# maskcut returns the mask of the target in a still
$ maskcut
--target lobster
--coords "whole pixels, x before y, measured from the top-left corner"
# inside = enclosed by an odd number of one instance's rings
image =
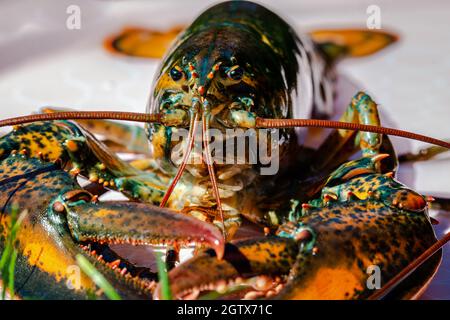
[[[73,273],[77,266],[76,255],[82,255],[95,266],[114,287],[120,297],[127,299],[143,299],[151,296],[157,275],[147,268],[137,267],[111,250],[108,244],[127,243],[138,245],[185,243],[208,243],[218,249],[218,256],[223,255],[223,239],[219,230],[194,218],[174,213],[166,209],[137,202],[117,201],[100,202],[97,197],[79,185],[73,175],[64,170],[64,165],[70,160],[74,166],[78,156],[81,167],[77,167],[82,173],[89,171],[94,172],[99,169],[86,167],[86,163],[95,158],[83,135],[83,129],[71,122],[57,121],[55,122],[36,123],[28,127],[18,128],[10,135],[1,141],[3,155],[0,164],[0,182],[2,213],[2,221],[0,228],[2,240],[0,248],[4,251],[7,236],[10,229],[13,205],[28,212],[21,224],[16,243],[18,250],[18,260],[16,264],[15,285],[18,294],[23,297],[45,299],[86,299],[93,296],[99,299],[106,297],[103,291],[97,289],[94,280],[81,273],[78,280]],[[39,141],[41,149],[54,147],[43,157],[28,155],[26,149],[16,152],[7,148],[14,147],[12,134],[19,138],[20,142],[26,144],[26,136],[30,136],[33,142]],[[71,141],[75,141],[73,147],[82,153],[73,152],[74,148],[64,150],[63,145],[71,145]],[[39,138],[36,128],[45,129]],[[103,178],[110,173],[106,170],[100,174]],[[57,156],[59,161],[51,161],[53,156]],[[34,146],[30,143],[30,153]],[[170,224],[173,228],[165,228]]]
[[[438,145],[441,151],[449,148],[449,143],[422,135],[381,126],[376,103],[364,91],[355,94],[340,121],[323,120],[332,114],[335,76],[334,66],[341,58],[364,56],[375,52],[396,41],[396,36],[386,32],[366,30],[323,30],[300,36],[279,16],[260,5],[245,1],[229,1],[210,7],[176,38],[159,69],[145,114],[107,111],[85,112],[46,108],[45,113],[2,120],[0,126],[15,125],[14,130],[0,139],[0,155],[2,163],[2,220],[6,221],[14,199],[31,212],[29,223],[22,227],[27,235],[19,239],[18,282],[21,293],[63,298],[86,297],[92,283],[80,290],[63,288],[64,272],[81,245],[114,286],[130,298],[150,297],[152,291],[159,298],[160,291],[150,270],[140,270],[108,248],[107,243],[164,244],[173,257],[168,254],[171,290],[177,298],[194,298],[206,292],[216,291],[234,297],[259,298],[374,298],[373,292],[366,286],[368,268],[375,266],[382,269],[383,294],[405,298],[416,297],[438,268],[441,252],[436,253],[449,237],[437,241],[427,211],[428,199],[394,180],[399,160],[387,135],[397,135]],[[279,162],[279,169],[272,175],[262,175],[263,161],[226,164],[213,146],[212,131],[254,129],[256,142],[265,141]],[[108,40],[107,47],[117,53],[135,56],[154,57],[163,50],[154,46],[164,35],[141,29],[126,29],[123,33]],[[304,133],[300,127],[314,127],[335,129],[317,150],[301,145]],[[266,236],[232,241],[244,220],[264,228]],[[180,246],[192,242],[199,246],[193,258],[175,267]],[[127,162],[116,156],[115,151],[147,153],[146,138],[150,139],[151,157]],[[133,202],[98,202],[98,196],[109,189],[118,190]],[[107,119],[146,122],[146,128],[112,122]],[[85,191],[75,182],[77,176],[85,177],[91,182]],[[265,140],[257,129],[266,129],[279,135]],[[188,132],[180,144],[175,138],[184,128]],[[240,135],[219,139],[219,143],[247,137]],[[131,286],[117,274],[123,274],[139,286]],[[360,159],[347,161],[357,151],[363,153]],[[38,196],[38,210],[29,200]],[[415,276],[402,281],[406,273],[413,271]],[[55,230],[42,237],[42,228]],[[100,142],[93,134],[102,134],[106,139]],[[38,258],[48,253],[47,264]],[[57,290],[42,292],[50,284]],[[65,257],[64,261],[51,259],[56,255]],[[36,184],[48,176],[47,184]],[[55,246],[65,254],[55,253]],[[167,36],[177,35],[172,29]],[[247,150],[243,159],[250,158]]]

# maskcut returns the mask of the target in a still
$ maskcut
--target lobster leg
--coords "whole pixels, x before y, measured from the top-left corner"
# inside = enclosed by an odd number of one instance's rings
[[[62,167],[68,169],[73,176],[80,175],[87,178],[92,182],[100,184],[105,188],[117,190],[130,198],[155,204],[160,203],[172,178],[171,172],[164,172],[156,165],[155,161],[147,161],[141,165],[145,167],[145,171],[140,170],[129,163],[121,159],[90,133],[75,123],[68,121],[46,121],[15,127],[14,130],[0,139],[0,160],[19,150],[22,153],[32,157],[40,158],[46,161],[60,163]],[[183,196],[189,188],[192,203],[197,202],[205,195],[206,186],[201,186],[192,193],[190,187],[178,188],[181,195],[170,200],[169,206],[177,210],[183,210],[187,199]]]
[[[450,212],[450,199],[448,198],[444,198],[438,197],[433,199],[435,200],[431,202],[430,207],[433,209],[437,210],[441,210]]]
[[[91,181],[122,192],[129,197],[141,199],[150,202],[157,202],[163,195],[170,178],[152,171],[157,169],[148,167],[146,172],[139,170],[128,163],[122,160],[91,134],[73,122],[65,121],[39,122],[15,127],[14,130],[0,139],[0,158],[5,158],[10,154],[18,151],[29,156],[39,158],[51,162],[58,162],[64,167],[68,168],[73,175],[82,175]]]
[[[314,158],[312,166],[317,171],[323,171],[332,164],[341,163],[347,160],[350,155],[353,154],[358,146],[362,152],[363,156],[372,155],[379,153],[382,146],[389,153],[395,155],[392,147],[389,142],[382,144],[383,137],[379,134],[367,132],[358,132],[346,130],[335,130],[330,135],[318,149]],[[353,122],[363,124],[380,126],[380,121],[376,103],[364,92],[358,92],[353,98],[340,120],[344,122]]]
[[[408,162],[425,161],[431,159],[436,156],[440,154],[449,151],[447,150],[449,149],[438,146],[433,146],[421,149],[416,153],[409,153],[403,154],[399,156],[399,162]]]
[[[79,124],[90,132],[100,135],[105,139],[102,140],[112,151],[119,152],[142,153],[147,154],[149,153],[148,142],[147,137],[143,128],[136,125],[130,125],[107,120],[95,120],[88,119],[84,120],[76,120],[75,122]],[[43,107],[40,112],[47,113],[51,113],[69,111],[74,111],[66,108],[48,107]]]
[[[309,204],[315,207],[325,207],[334,202],[339,202],[343,203],[361,200],[366,200],[375,199],[394,209],[401,209],[416,212],[420,212],[424,211],[427,205],[427,198],[412,190],[395,180],[392,173],[380,174],[381,161],[389,155],[382,154],[362,158],[345,163],[335,170],[329,177],[326,183],[322,188],[320,198],[315,199],[310,201]],[[295,221],[305,214],[297,210],[296,216],[289,220]]]

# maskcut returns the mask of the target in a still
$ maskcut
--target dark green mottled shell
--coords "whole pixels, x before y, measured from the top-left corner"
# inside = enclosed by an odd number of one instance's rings
[[[274,118],[309,118],[314,110],[323,114],[331,111],[333,83],[330,71],[322,53],[308,36],[297,34],[289,24],[273,12],[258,4],[245,1],[230,1],[215,5],[204,12],[180,35],[164,59],[159,69],[147,109],[148,113],[160,113],[168,102],[169,109],[177,105],[183,105],[187,108],[192,105],[191,99],[195,96],[195,87],[192,83],[188,65],[193,64],[198,75],[197,84],[204,87],[208,82],[208,76],[212,69],[218,62],[222,63],[220,67],[238,65],[245,70],[246,81],[224,86],[219,83],[212,93],[207,90],[206,96],[211,103],[213,109],[219,105],[230,105],[243,97],[251,99],[253,102],[248,111],[259,117]],[[185,85],[175,86],[168,76],[173,67],[181,68],[188,80]],[[295,141],[299,134],[299,130],[285,129],[280,132],[284,142]],[[149,137],[152,141],[156,132],[162,130],[158,124],[150,124],[148,132]],[[170,145],[170,134],[166,132],[165,138]]]
[[[259,106],[264,108],[264,114],[258,113],[268,117],[281,116],[281,110],[285,117],[287,110],[279,109],[292,103],[290,94],[297,84],[297,75],[299,68],[297,57],[299,53],[299,38],[289,25],[277,15],[264,7],[251,2],[239,1],[221,3],[212,7],[199,16],[185,31],[169,52],[162,65],[160,72],[167,72],[174,62],[183,59],[189,61],[202,50],[207,50],[211,53],[203,59],[201,66],[197,68],[200,78],[200,82],[204,81],[209,71],[215,62],[220,59],[226,60],[234,56],[239,61],[244,61],[250,66],[258,82]]]

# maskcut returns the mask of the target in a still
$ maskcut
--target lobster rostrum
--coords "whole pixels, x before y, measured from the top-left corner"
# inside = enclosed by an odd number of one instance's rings
[[[106,244],[117,242],[140,244],[164,244],[176,254],[183,243],[212,247],[172,270],[169,275],[173,294],[179,298],[193,298],[214,291],[234,297],[321,298],[369,298],[373,292],[366,285],[368,267],[376,266],[382,270],[383,291],[395,297],[414,297],[431,278],[440,263],[440,253],[433,255],[448,239],[437,243],[427,210],[427,199],[395,180],[398,160],[388,135],[401,136],[439,145],[438,153],[449,148],[448,142],[396,129],[381,127],[376,103],[364,92],[356,93],[339,121],[322,120],[332,113],[336,62],[342,58],[364,56],[380,50],[396,40],[395,36],[385,32],[365,30],[322,30],[299,36],[284,20],[262,6],[247,1],[231,1],[216,5],[203,13],[175,41],[162,63],[145,114],[122,112],[83,112],[46,108],[44,113],[0,121],[0,126],[15,125],[14,130],[0,140],[0,154],[2,161],[2,226],[5,231],[13,201],[31,212],[22,229],[29,235],[19,239],[20,254],[17,285],[25,293],[38,293],[45,297],[71,298],[85,296],[94,285],[87,279],[82,291],[77,291],[61,285],[66,279],[65,270],[81,247],[88,248],[101,271],[127,297],[147,297],[154,287],[152,270],[137,268],[113,252]],[[259,129],[279,130],[279,139],[269,142],[278,146],[280,167],[276,174],[269,176],[260,175],[261,164],[224,164],[213,160],[210,130]],[[115,52],[134,56],[155,57],[161,50],[153,47],[164,35],[141,29],[126,29],[123,33],[109,40],[106,45]],[[301,127],[335,128],[318,150],[303,147]],[[244,219],[264,228],[266,236],[231,242]],[[119,191],[135,202],[102,202],[97,198],[108,189]],[[127,162],[118,157],[114,152],[148,153],[147,136],[150,141],[151,157]],[[190,163],[190,159],[195,156],[198,130],[201,134],[201,163]],[[146,129],[114,122],[106,119],[146,122]],[[188,129],[187,137],[179,144],[173,137],[182,129]],[[79,175],[91,181],[83,190],[73,178]],[[414,280],[398,281],[409,271],[415,271]],[[47,295],[41,291],[49,283],[58,289]],[[348,161],[359,150],[363,158]],[[106,139],[99,141],[93,134],[101,134]],[[37,196],[38,206],[30,200]],[[167,36],[177,35],[172,29]],[[312,116],[322,119],[305,119]]]

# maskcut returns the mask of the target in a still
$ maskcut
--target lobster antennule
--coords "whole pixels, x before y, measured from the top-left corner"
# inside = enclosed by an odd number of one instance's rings
[[[163,117],[159,114],[152,114],[131,112],[109,111],[62,111],[64,112],[53,113],[35,114],[5,119],[0,121],[0,127],[11,126],[41,121],[64,120],[93,119],[99,119],[103,120],[107,119],[116,120],[120,120],[136,122],[155,123],[160,123]]]
[[[450,143],[431,137],[403,130],[386,127],[347,122],[327,120],[311,119],[277,119],[261,118],[257,117],[255,128],[283,128],[308,127],[338,129],[370,132],[389,135],[397,136],[420,141],[440,146],[445,148],[450,149]]]
[[[225,240],[227,237],[225,228],[224,219],[221,201],[217,183],[216,175],[215,175],[213,162],[209,144],[209,137],[208,133],[209,127],[209,113],[206,114],[203,114],[202,121],[202,137],[204,149],[204,153],[206,158],[206,163],[208,170],[208,172],[212,186],[213,191],[216,201],[217,208],[219,212],[222,225],[223,229],[223,235]]]
[[[174,189],[181,177],[185,169],[190,155],[194,145],[195,139],[194,137],[196,130],[198,118],[198,113],[194,112],[193,116],[191,114],[190,129],[188,135],[188,140],[185,152],[184,153],[182,161],[174,178],[172,182],[168,188],[162,200],[161,199],[160,207],[164,207],[167,203],[168,200]]]
[[[376,300],[381,298],[385,295],[405,278],[430,258],[450,240],[450,231],[444,235],[444,236],[425,251],[416,259],[412,262],[399,273],[389,281],[380,289],[375,293],[368,298],[371,300]]]

